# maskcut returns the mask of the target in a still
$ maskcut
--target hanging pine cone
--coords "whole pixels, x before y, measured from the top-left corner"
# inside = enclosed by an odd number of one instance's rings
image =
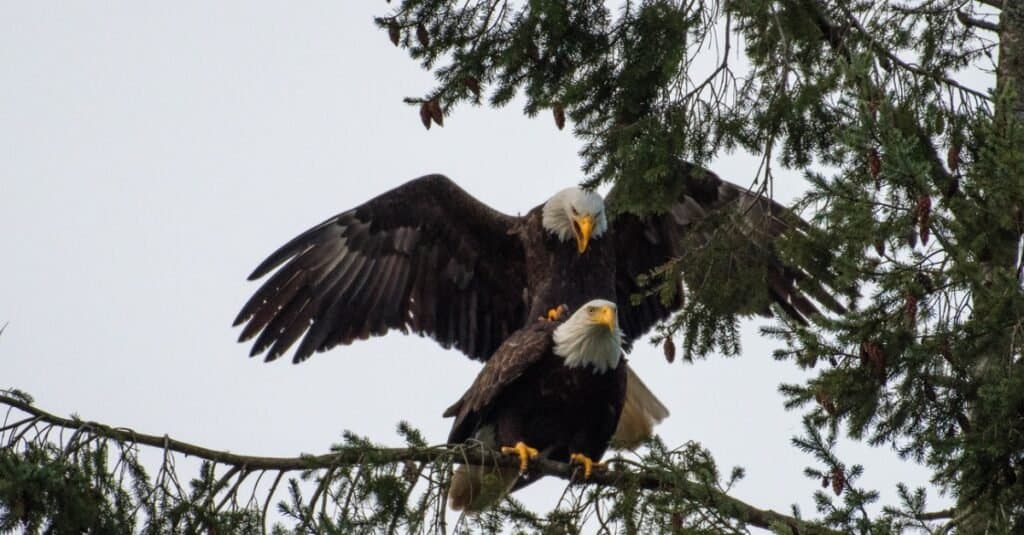
[[[388,31],[389,37],[392,43],[396,46],[398,46],[400,41],[401,33],[399,24],[393,18],[388,24]]]
[[[844,472],[841,467],[837,466],[833,468],[831,475],[832,490],[837,496],[841,495],[846,481]]]
[[[555,123],[558,129],[561,130],[564,128],[566,118],[564,109],[561,104],[555,104],[553,108],[553,114]]]
[[[916,327],[916,323],[918,308],[918,297],[912,293],[908,292],[905,296],[905,322],[908,328],[913,329]]]
[[[947,154],[947,163],[951,171],[955,173],[959,170],[961,147],[959,143],[953,143],[949,148]]]
[[[871,372],[880,382],[884,382],[886,375],[886,357],[884,352],[879,345],[871,341],[861,342],[860,352],[861,364],[870,368]]]
[[[430,39],[429,34],[426,28],[422,22],[417,24],[416,32],[417,38],[422,47],[427,48],[430,43]]]
[[[441,106],[438,99],[435,98],[428,101],[428,110],[430,114],[431,120],[439,126],[443,126],[443,118],[444,118]]]
[[[920,196],[917,202],[916,211],[919,232],[922,244],[927,245],[929,238],[930,229],[929,225],[930,221],[930,214],[932,205],[930,196],[926,194]]]
[[[671,337],[669,336],[664,339],[663,348],[664,355],[668,363],[673,363],[675,359],[676,355],[676,347]]]
[[[429,130],[431,126],[431,113],[430,106],[428,100],[421,103],[419,111],[420,118],[422,123],[427,130]]]
[[[875,182],[875,186],[876,190],[880,189],[881,182],[880,178],[881,160],[878,152],[876,148],[871,148],[868,153],[868,170],[871,177]]]

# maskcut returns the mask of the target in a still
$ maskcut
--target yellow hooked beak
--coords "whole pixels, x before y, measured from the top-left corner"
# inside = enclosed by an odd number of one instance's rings
[[[592,233],[594,228],[594,220],[592,216],[588,215],[582,215],[575,218],[574,230],[576,230],[575,236],[577,243],[578,251],[581,255],[586,250]]]
[[[616,327],[617,318],[615,309],[610,306],[602,306],[595,311],[592,315],[594,321],[599,324],[607,326],[609,330],[614,331]]]

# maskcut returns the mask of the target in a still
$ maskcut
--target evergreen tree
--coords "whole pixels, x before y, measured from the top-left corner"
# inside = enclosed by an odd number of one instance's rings
[[[669,186],[682,161],[704,164],[729,151],[744,150],[763,158],[752,185],[769,195],[776,167],[803,172],[811,189],[796,207],[811,223],[806,232],[774,245],[783,256],[814,264],[850,302],[850,313],[821,319],[812,325],[780,324],[765,331],[787,342],[776,356],[815,372],[805,383],[782,386],[787,405],[805,411],[805,433],[793,442],[817,461],[807,472],[833,491],[816,493],[819,514],[813,522],[758,509],[725,494],[740,472],[722,477],[708,453],[694,444],[673,450],[655,442],[635,463],[623,462],[588,485],[573,485],[558,509],[544,515],[526,510],[513,500],[476,519],[445,519],[443,492],[449,466],[457,462],[515,462],[486,452],[429,448],[412,428],[400,428],[408,447],[386,450],[354,435],[329,455],[288,460],[244,457],[48,415],[15,394],[0,398],[29,417],[3,423],[0,459],[0,529],[123,531],[128,525],[154,532],[259,530],[283,474],[299,470],[312,484],[291,483],[280,510],[295,523],[288,530],[318,532],[535,531],[569,533],[584,527],[632,532],[731,532],[758,526],[782,532],[897,532],[910,527],[947,531],[1006,533],[1024,531],[1024,372],[1019,335],[1024,309],[1021,291],[1024,163],[1024,3],[998,0],[911,0],[901,3],[835,0],[627,1],[614,6],[594,0],[466,1],[404,0],[376,21],[390,38],[436,75],[437,85],[415,100],[423,125],[440,124],[463,103],[503,106],[522,95],[528,117],[544,112],[585,142],[581,155],[591,186],[614,181],[624,189],[625,209],[639,213],[661,210],[673,196]],[[729,269],[729,243],[694,243],[687,258],[686,307],[658,333],[667,345],[679,338],[687,358],[737,351],[737,319],[724,312],[732,292],[749,292],[762,273]],[[865,508],[878,494],[856,485],[863,468],[846,466],[831,452],[839,434],[875,445],[887,445],[932,469],[934,484],[957,497],[954,509],[928,513],[923,489],[900,488],[901,500],[872,515]],[[152,478],[134,458],[134,448],[147,445],[208,460],[186,492],[168,460]],[[670,292],[681,282],[670,265],[647,277],[653,291]],[[77,428],[70,440],[52,442],[39,426]],[[543,462],[544,473],[570,478],[569,467]]]

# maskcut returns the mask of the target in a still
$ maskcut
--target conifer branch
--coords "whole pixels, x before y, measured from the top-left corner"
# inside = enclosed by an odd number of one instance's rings
[[[999,32],[999,28],[998,24],[969,16],[968,14],[960,10],[956,11],[958,21],[965,25],[995,32]]]
[[[874,38],[871,32],[867,30],[847,7],[840,2],[840,9],[851,26],[856,29],[871,46],[874,51],[884,57],[890,62],[909,72],[932,79],[971,95],[985,102],[991,102],[993,97],[965,86],[943,74],[929,72],[904,61]],[[843,54],[846,59],[850,59],[849,50],[845,42],[845,31],[829,19],[824,9],[817,0],[806,0],[801,4],[813,11],[815,23],[822,32],[833,49]]]
[[[292,471],[326,469],[355,465],[381,465],[407,462],[426,463],[438,461],[491,466],[518,466],[518,458],[471,446],[450,447],[446,446],[394,448],[339,447],[327,454],[292,457],[273,457],[242,455],[208,448],[164,436],[140,433],[128,428],[113,427],[97,422],[57,416],[35,406],[28,401],[0,393],[0,403],[29,414],[31,425],[46,424],[124,443],[144,445],[198,458],[229,467],[216,486],[225,486],[238,473],[245,475],[258,471],[279,472],[274,484],[275,489],[284,473]],[[557,477],[578,484],[596,485],[620,489],[628,488],[671,492],[683,500],[694,502],[714,509],[724,516],[754,526],[766,529],[784,525],[794,534],[835,535],[839,532],[767,509],[761,509],[704,484],[666,477],[656,471],[642,468],[636,471],[618,468],[595,471],[588,481],[578,481],[577,467],[556,461],[538,459],[531,462],[531,471],[538,475]],[[12,447],[16,441],[12,439],[1,445],[0,449]],[[262,505],[265,512],[269,505],[269,500]],[[240,480],[232,486],[237,490]]]
[[[953,518],[956,512],[954,509],[947,509],[938,511],[921,513],[914,518],[924,521],[930,521],[948,519]]]

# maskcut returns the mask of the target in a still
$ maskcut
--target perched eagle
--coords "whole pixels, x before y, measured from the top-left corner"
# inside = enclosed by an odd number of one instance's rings
[[[292,360],[298,363],[316,352],[396,329],[430,336],[446,348],[454,347],[477,360],[487,360],[508,336],[563,303],[573,310],[601,295],[616,302],[625,347],[681,306],[681,295],[668,304],[653,294],[634,302],[631,297],[642,292],[636,277],[685,254],[682,239],[696,233],[705,242],[729,232],[746,245],[735,252],[735,262],[764,271],[764,294],[736,304],[736,313],[768,313],[769,298],[799,322],[817,310],[805,294],[832,308],[840,306],[822,284],[798,266],[784,265],[775,254],[772,240],[785,232],[802,232],[801,221],[783,207],[684,162],[674,177],[675,200],[663,214],[641,217],[625,212],[614,217],[617,186],[606,201],[595,193],[576,188],[565,189],[521,217],[502,214],[481,203],[441,174],[416,178],[361,205],[330,218],[286,243],[260,264],[249,277],[252,281],[275,271],[240,310],[234,325],[244,324],[239,341],[256,338],[251,355],[266,352],[266,361],[277,359],[301,338]],[[627,446],[648,436],[654,423],[667,416],[667,409],[629,372],[629,388],[617,442]],[[722,226],[712,237],[703,224],[718,214],[737,224]]]
[[[448,439],[449,445],[473,441],[489,448],[520,455],[520,468],[472,466],[462,465],[454,472],[449,492],[449,504],[456,510],[479,511],[512,490],[533,481],[519,478],[527,470],[529,459],[538,456],[563,462],[583,464],[584,477],[589,477],[594,462],[599,461],[607,448],[623,407],[627,388],[626,367],[621,358],[622,335],[617,322],[615,303],[600,299],[587,302],[562,323],[539,320],[513,333],[487,362],[469,389],[444,415],[456,417]]]

